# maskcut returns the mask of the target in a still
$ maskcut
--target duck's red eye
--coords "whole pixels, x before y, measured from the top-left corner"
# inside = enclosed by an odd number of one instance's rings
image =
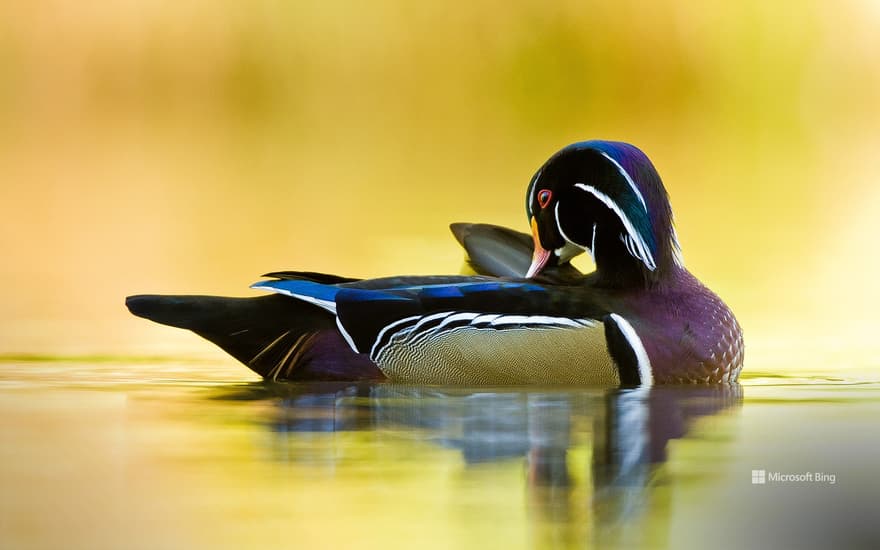
[[[546,208],[550,201],[553,193],[549,190],[545,189],[540,191],[537,195],[538,203],[541,208]]]

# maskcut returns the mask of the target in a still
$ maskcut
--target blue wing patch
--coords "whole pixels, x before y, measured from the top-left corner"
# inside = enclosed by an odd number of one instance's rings
[[[456,298],[480,292],[495,292],[503,290],[546,291],[545,287],[529,283],[498,281],[480,281],[463,283],[418,285],[398,287],[388,290],[396,290],[417,292],[419,296],[433,298]]]
[[[318,283],[302,280],[271,280],[269,281],[261,281],[251,285],[251,288],[260,289],[266,289],[283,294],[298,297],[309,297],[320,300],[329,301],[334,301],[336,295],[340,289],[335,286]]]
[[[462,289],[458,286],[438,286],[436,287],[424,287],[418,289],[423,296],[438,298],[459,298],[464,296]]]
[[[342,300],[357,302],[397,301],[407,301],[409,298],[388,292],[377,290],[368,290],[353,288],[337,288],[337,296]]]
[[[295,298],[318,306],[335,314],[337,313],[337,297],[343,292],[345,301],[352,302],[372,302],[394,300],[405,301],[409,298],[378,290],[365,290],[353,288],[346,288],[302,280],[272,280],[270,281],[261,281],[251,285],[251,288],[268,290]]]

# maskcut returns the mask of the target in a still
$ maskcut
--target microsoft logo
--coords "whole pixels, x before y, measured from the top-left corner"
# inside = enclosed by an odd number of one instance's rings
[[[781,483],[825,483],[831,485],[835,485],[837,481],[837,474],[824,472],[799,472],[791,473],[775,471],[768,472],[763,469],[753,469],[751,472],[751,483],[754,485],[760,484],[761,485],[770,483],[774,484]]]

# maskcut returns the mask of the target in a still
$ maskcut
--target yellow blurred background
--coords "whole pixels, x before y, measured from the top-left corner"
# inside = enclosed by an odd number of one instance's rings
[[[746,369],[798,368],[815,357],[793,349],[830,350],[826,366],[845,369],[877,350],[880,263],[875,235],[880,227],[880,132],[880,4],[871,0],[828,2],[695,2],[691,1],[414,3],[405,1],[177,2],[127,0],[96,3],[49,1],[0,3],[0,353],[214,353],[194,336],[130,317],[122,305],[125,295],[146,292],[252,295],[247,286],[268,270],[303,269],[359,276],[456,272],[462,256],[446,225],[455,221],[484,221],[527,230],[522,198],[531,174],[549,155],[570,142],[595,138],[623,140],[638,145],[653,159],[670,192],[687,266],[731,304],[746,330]]]

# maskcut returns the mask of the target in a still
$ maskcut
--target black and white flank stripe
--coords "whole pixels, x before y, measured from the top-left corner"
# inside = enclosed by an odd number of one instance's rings
[[[439,335],[451,333],[465,329],[481,329],[493,331],[501,331],[511,329],[545,329],[562,328],[577,329],[597,326],[598,321],[588,319],[576,319],[538,315],[485,314],[470,312],[458,312],[451,311],[431,314],[426,316],[413,316],[398,320],[384,327],[379,333],[370,351],[370,358],[376,362],[386,347],[393,342],[406,340],[410,346]]]

